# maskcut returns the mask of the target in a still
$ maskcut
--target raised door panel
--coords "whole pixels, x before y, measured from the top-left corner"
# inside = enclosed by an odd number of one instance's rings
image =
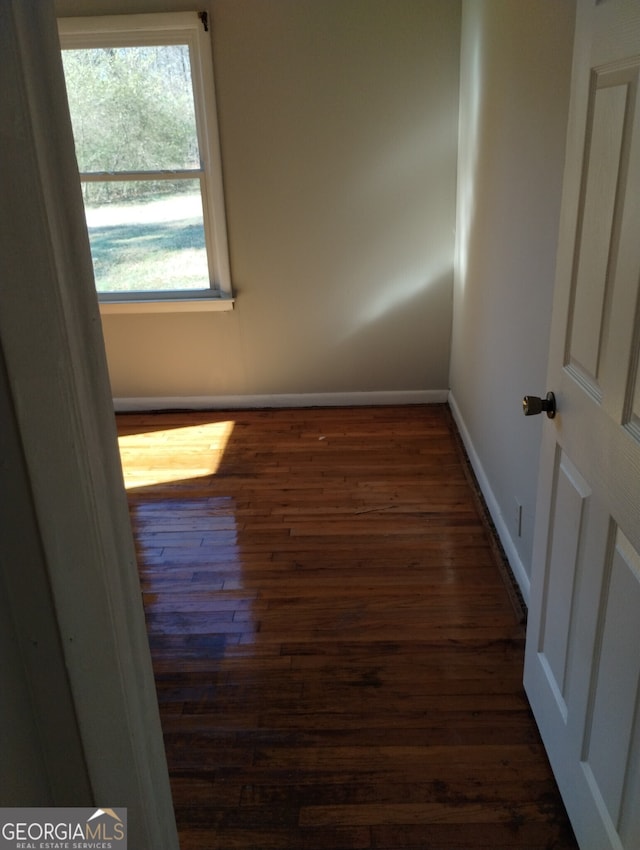
[[[634,224],[640,214],[638,203],[640,169],[638,143],[638,79],[640,64],[638,60],[634,62],[615,63],[592,71],[587,111],[581,193],[577,217],[565,362],[566,370],[594,400],[603,403],[612,417],[622,421],[633,349],[637,343],[636,322],[638,279],[634,277],[640,246]]]
[[[633,796],[633,772],[637,772],[637,762],[631,760],[632,751],[637,745],[640,719],[638,713],[640,666],[640,556],[628,539],[612,522],[609,548],[601,596],[601,603],[596,630],[596,641],[582,749],[582,767],[611,834],[617,836],[623,847],[634,847],[624,841],[625,835],[637,834],[640,827],[640,806]]]
[[[543,611],[538,652],[561,714],[566,721],[567,715],[566,688],[573,629],[576,595],[581,569],[580,556],[583,549],[582,541],[591,491],[588,484],[568,458],[560,453],[554,475],[552,507],[549,530],[549,545],[545,573]]]

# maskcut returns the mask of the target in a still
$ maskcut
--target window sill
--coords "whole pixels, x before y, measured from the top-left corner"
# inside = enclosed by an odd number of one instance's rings
[[[225,298],[191,298],[152,300],[142,300],[100,301],[99,307],[101,315],[144,313],[210,312],[233,311],[234,299],[227,297]]]

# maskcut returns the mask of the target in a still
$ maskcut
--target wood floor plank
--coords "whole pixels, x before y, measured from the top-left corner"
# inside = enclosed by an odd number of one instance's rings
[[[522,687],[524,621],[519,599],[506,576],[446,405],[428,406],[123,414],[117,419],[166,750],[182,850],[550,850],[577,849]]]

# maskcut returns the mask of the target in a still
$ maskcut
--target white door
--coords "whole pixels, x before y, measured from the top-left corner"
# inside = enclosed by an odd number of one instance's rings
[[[570,117],[547,390],[557,393],[557,417],[544,422],[525,671],[525,686],[576,835],[582,850],[640,850],[640,367],[640,0],[578,0]]]

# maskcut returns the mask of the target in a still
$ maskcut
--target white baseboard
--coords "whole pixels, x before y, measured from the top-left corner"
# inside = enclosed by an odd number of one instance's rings
[[[437,390],[327,393],[258,395],[199,396],[113,398],[114,409],[118,412],[175,410],[226,410],[293,407],[375,406],[390,405],[447,403],[449,394],[447,389]]]
[[[530,593],[530,580],[509,531],[498,502],[494,494],[473,443],[463,418],[452,393],[449,393],[448,400],[450,408],[466,450],[472,467],[511,569],[521,592],[526,605],[528,606]]]

